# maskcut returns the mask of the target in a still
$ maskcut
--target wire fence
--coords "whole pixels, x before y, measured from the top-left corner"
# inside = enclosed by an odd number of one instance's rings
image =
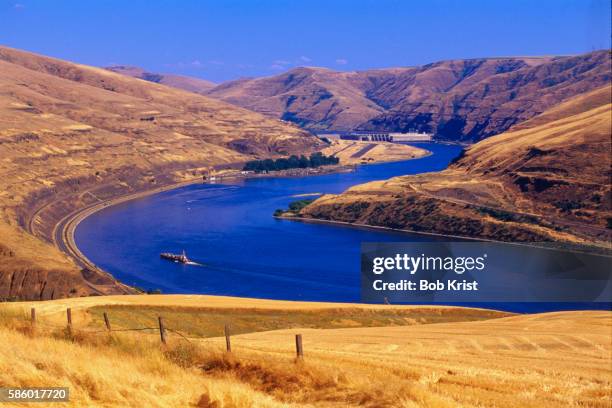
[[[175,328],[168,327],[163,317],[158,315],[158,325],[153,327],[130,327],[112,328],[110,319],[107,313],[103,311],[104,329],[93,329],[73,326],[71,307],[66,309],[66,325],[61,325],[42,321],[36,317],[36,308],[31,308],[30,321],[31,328],[35,328],[39,326],[57,330],[64,330],[71,334],[80,333],[96,335],[104,334],[108,335],[119,332],[144,332],[149,331],[153,334],[159,333],[160,341],[165,346],[168,342],[168,333],[172,333],[180,339],[189,343],[199,340],[211,339],[213,336],[207,336],[191,335],[183,332]],[[226,352],[231,353],[232,349],[231,334],[231,329],[229,324],[225,324],[223,328],[223,333],[225,340],[225,346]],[[301,334],[295,334],[295,351],[297,359],[303,359],[303,347]]]

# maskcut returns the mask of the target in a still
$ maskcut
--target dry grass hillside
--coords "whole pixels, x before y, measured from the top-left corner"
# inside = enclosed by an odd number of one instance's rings
[[[117,73],[148,81],[173,87],[200,94],[204,94],[216,86],[217,85],[213,82],[193,77],[170,74],[161,74],[148,72],[139,67],[119,65],[115,66],[106,67],[106,69]]]
[[[91,271],[82,272],[74,262],[50,244],[56,239],[54,228],[58,221],[75,209],[119,195],[166,185],[190,178],[197,179],[209,166],[224,167],[255,158],[316,150],[322,145],[317,139],[298,128],[225,103],[192,93],[106,71],[0,46],[0,298],[45,299],[94,293],[116,293],[126,290],[109,276]]]
[[[109,298],[103,297],[31,303],[37,307],[38,316],[35,328],[30,326],[24,313],[31,305],[5,305],[0,308],[0,340],[5,346],[0,349],[0,387],[65,386],[70,387],[71,403],[64,406],[120,407],[142,407],[192,406],[221,408],[238,407],[483,407],[554,407],[563,406],[608,407],[612,404],[612,316],[609,311],[562,312],[511,316],[478,309],[316,304],[205,297],[126,296]],[[197,333],[193,328],[180,327],[189,340],[168,330],[168,345],[161,345],[158,333],[145,331],[105,333],[98,311],[107,310],[114,328],[147,324],[140,318],[150,312],[155,307],[154,313],[164,317],[170,330],[175,327],[177,306],[205,326],[214,312],[224,317],[214,324],[230,323],[240,326],[243,313],[249,313],[252,325],[232,337],[232,354],[225,354],[225,340],[214,333]],[[322,319],[319,327],[304,326],[303,316],[313,313],[323,316],[330,310],[343,320],[331,324]],[[75,310],[72,334],[61,329],[67,305]],[[295,360],[294,336],[297,332],[303,335],[304,360]],[[289,312],[281,328],[269,329],[267,323],[278,320],[278,313]],[[355,324],[355,319],[368,315],[378,327]],[[131,304],[131,313],[121,316],[116,303]],[[392,314],[405,316],[404,323],[384,321]]]
[[[342,194],[324,196],[302,210],[303,217],[463,236],[522,241],[555,240],[608,243],[612,234],[612,213],[610,192],[611,162],[611,120],[610,87],[607,86],[570,100],[504,133],[472,145],[458,161],[442,172],[400,177],[353,187]]]
[[[355,72],[341,72],[311,67],[299,68],[271,77],[238,80],[221,84],[209,91],[208,95],[270,116],[294,122],[310,130],[349,130],[360,129],[390,131],[405,131],[413,129],[435,133],[438,138],[470,142],[504,132],[513,125],[529,119],[565,100],[608,84],[611,78],[610,51],[599,51],[582,55],[559,57],[518,57],[475,59],[443,61],[416,67],[383,69]]]
[[[356,73],[346,73],[333,71],[325,68],[306,67],[293,69],[277,76],[233,81],[221,84],[209,91],[208,95],[270,116],[294,122],[309,129],[318,130],[328,129],[341,130],[353,129],[359,124],[382,113],[384,109],[373,101],[368,99],[363,90],[359,86],[363,81],[356,79]]]
[[[394,143],[390,142],[373,142],[342,140],[332,140],[329,145],[322,150],[322,154],[336,156],[342,165],[351,165],[398,161],[422,157],[430,153],[426,150],[405,144]]]

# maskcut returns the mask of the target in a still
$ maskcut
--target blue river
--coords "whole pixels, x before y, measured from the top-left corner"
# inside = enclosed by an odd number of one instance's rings
[[[159,289],[164,293],[191,293],[294,300],[346,302],[358,302],[360,298],[360,246],[362,242],[415,241],[443,240],[432,236],[274,219],[271,214],[278,208],[286,208],[298,195],[316,193],[339,193],[354,185],[395,176],[443,170],[461,152],[461,146],[430,143],[422,143],[417,145],[431,151],[432,155],[408,161],[360,166],[353,172],[304,177],[252,178],[221,184],[196,184],[105,208],[82,221],[76,230],[75,237],[78,247],[90,260],[125,283],[147,289]],[[519,311],[531,311],[582,307],[574,305],[494,305],[487,306]],[[201,266],[177,264],[160,259],[160,252],[179,252],[183,251]]]

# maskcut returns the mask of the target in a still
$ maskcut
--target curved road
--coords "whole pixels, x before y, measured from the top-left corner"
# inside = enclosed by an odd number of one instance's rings
[[[149,190],[129,194],[103,201],[75,210],[64,217],[54,225],[51,236],[52,241],[55,246],[75,260],[78,265],[84,268],[97,272],[110,278],[115,282],[115,286],[119,286],[124,293],[135,293],[134,289],[116,280],[112,275],[100,268],[92,262],[81,252],[76,244],[74,237],[75,230],[81,221],[92,214],[102,209],[112,205],[142,197],[200,182],[200,178],[168,185]],[[50,205],[59,200],[55,200],[46,204],[38,209],[33,215],[28,224],[28,228],[33,235],[34,233],[34,222],[39,213]],[[94,284],[85,280],[90,288],[98,293],[104,293],[103,289],[106,285]],[[91,193],[88,189],[80,195]]]

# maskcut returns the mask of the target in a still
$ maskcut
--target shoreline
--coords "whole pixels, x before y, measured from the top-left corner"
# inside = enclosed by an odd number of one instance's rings
[[[366,224],[358,223],[352,223],[345,221],[324,220],[322,219],[280,215],[281,216],[272,215],[275,219],[310,223],[352,228],[376,230],[380,230],[405,234],[423,235],[444,238],[448,238],[469,241],[498,243],[508,245],[555,250],[555,248],[544,245],[528,242],[501,241],[488,238],[480,238],[423,231],[419,231]],[[603,247],[587,245],[581,248],[583,252],[590,249],[594,250],[598,250]],[[550,241],[549,244],[554,244],[554,241]],[[608,249],[606,246],[604,249]],[[591,253],[587,251],[586,253]]]
[[[75,261],[78,266],[96,271],[110,278],[124,289],[125,293],[138,293],[136,289],[118,280],[109,272],[98,266],[83,254],[78,247],[75,240],[75,231],[79,224],[88,217],[106,208],[130,201],[196,184],[213,184],[200,177],[128,194],[116,197],[75,210],[62,218],[54,226],[52,232],[52,242],[57,248]],[[241,179],[277,177],[282,178],[308,177],[354,171],[357,166],[389,163],[419,159],[433,155],[431,151],[424,149],[426,153],[422,156],[398,160],[393,160],[367,164],[340,165],[328,166],[334,168],[324,171],[300,175],[282,173],[287,171],[285,170],[272,173],[258,174],[254,173],[246,174],[236,174],[219,177],[219,181],[228,180],[237,180]],[[90,283],[91,288],[95,289],[95,284]]]
[[[54,225],[52,236],[53,242],[62,252],[66,253],[74,259],[82,266],[97,270],[111,276],[111,274],[96,265],[81,252],[75,242],[74,234],[79,224],[86,218],[103,209],[123,203],[159,193],[184,187],[202,182],[202,178],[199,178],[166,185],[151,189],[120,196],[107,200],[82,208],[76,210],[62,218],[59,222]],[[129,286],[124,284],[121,285]]]
[[[412,234],[423,235],[466,240],[475,241],[500,242],[504,243],[506,242],[488,239],[459,236],[459,235],[444,234],[432,232],[410,230],[406,229],[401,229],[389,227],[358,223],[352,223],[345,221],[326,220],[314,218],[307,218],[295,216],[284,216],[286,215],[276,216],[272,215],[275,219],[312,223],[324,224],[338,226],[351,227],[363,229],[370,229],[388,231],[407,234]]]

